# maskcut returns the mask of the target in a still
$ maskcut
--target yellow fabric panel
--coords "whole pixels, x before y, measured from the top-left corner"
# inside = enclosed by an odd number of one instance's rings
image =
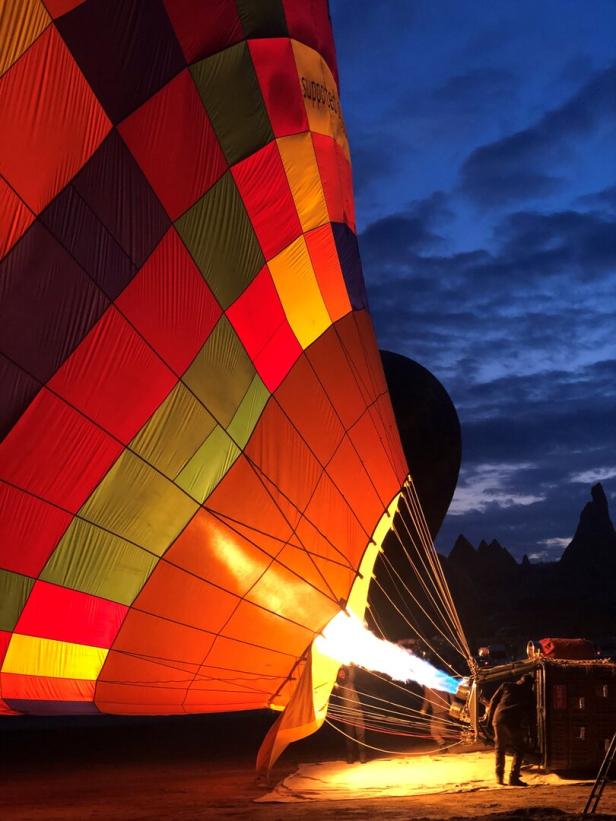
[[[346,158],[350,160],[349,146],[337,86],[330,69],[318,52],[296,41],[291,42],[310,129],[311,131],[333,137],[343,149]]]
[[[27,49],[51,21],[43,3],[39,0],[0,0],[0,74],[4,73]]]
[[[305,233],[330,221],[320,177],[312,140],[309,132],[282,138],[277,140],[280,153],[287,177],[293,196],[304,234]]]
[[[86,680],[96,680],[100,672],[108,653],[107,649],[17,634],[12,635],[2,667],[2,673],[15,673],[27,675]]]
[[[303,349],[306,348],[330,326],[331,321],[320,292],[303,235],[285,249],[267,264],[268,266],[288,321]]]

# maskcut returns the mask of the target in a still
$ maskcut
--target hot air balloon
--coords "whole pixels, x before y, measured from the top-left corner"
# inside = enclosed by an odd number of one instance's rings
[[[332,35],[326,0],[215,0],[9,0],[1,13],[0,142],[0,366],[2,377],[0,468],[0,704],[4,714],[177,714],[285,707],[287,741],[319,726],[338,665],[311,650],[314,639],[342,609],[362,616],[372,569],[407,474],[367,305],[356,235],[348,142],[341,110]]]

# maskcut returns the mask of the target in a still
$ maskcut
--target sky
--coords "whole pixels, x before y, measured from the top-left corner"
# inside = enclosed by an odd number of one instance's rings
[[[461,421],[463,453],[459,484],[436,545],[447,554],[459,532],[474,542],[496,538],[519,559],[526,553],[535,561],[555,561],[571,538],[592,483],[601,480],[616,520],[616,2],[612,0],[351,0],[330,0],[345,117],[350,140],[360,245],[371,309],[380,347],[406,355],[430,369],[452,396]]]

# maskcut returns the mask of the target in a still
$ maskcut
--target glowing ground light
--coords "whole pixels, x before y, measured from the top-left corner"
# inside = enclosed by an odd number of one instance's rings
[[[321,635],[316,638],[315,645],[321,653],[343,664],[355,664],[366,669],[385,674],[398,681],[406,683],[412,681],[433,689],[455,694],[459,683],[457,679],[438,669],[424,659],[418,657],[403,647],[377,637],[366,628],[358,618],[341,610],[328,624]]]

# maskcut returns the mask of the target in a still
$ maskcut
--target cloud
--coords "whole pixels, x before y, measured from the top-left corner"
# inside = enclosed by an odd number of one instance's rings
[[[483,512],[489,507],[507,508],[514,506],[527,506],[544,500],[543,496],[530,493],[513,492],[507,489],[507,484],[512,474],[531,465],[508,463],[494,464],[482,463],[474,466],[469,470],[464,470],[453,499],[449,511],[449,516],[459,516],[471,512]]]
[[[573,483],[592,484],[612,478],[616,477],[616,466],[610,467],[600,467],[572,474],[569,478],[569,481]]]
[[[531,198],[540,198],[555,193],[563,183],[562,176],[545,170],[548,162],[553,170],[570,157],[572,141],[589,135],[605,123],[613,123],[616,119],[616,67],[611,67],[596,74],[562,105],[547,112],[530,126],[472,151],[461,167],[459,188],[476,203],[483,206],[500,205]]]

